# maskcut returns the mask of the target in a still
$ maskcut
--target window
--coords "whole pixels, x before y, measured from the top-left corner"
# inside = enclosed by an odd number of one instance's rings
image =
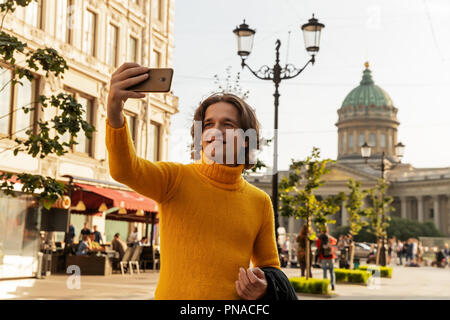
[[[93,99],[74,91],[70,90],[66,90],[66,94],[71,94],[76,99],[79,104],[81,104],[84,111],[83,114],[83,119],[92,125],[94,120],[93,117]],[[90,156],[92,154],[91,147],[91,139],[86,137],[84,131],[80,129],[81,130],[77,133],[77,137],[74,137],[74,139],[78,144],[72,146],[72,152],[82,153]],[[67,131],[62,137],[62,142],[67,142],[68,144],[70,140],[70,136]]]
[[[12,77],[12,74],[10,70],[0,69],[0,118],[0,134],[9,134],[10,130],[9,129],[10,116],[5,116],[11,112],[12,98],[11,100],[12,94],[12,90],[10,81]]]
[[[387,147],[386,146],[386,135],[384,134],[380,134],[380,146],[383,148]]]
[[[125,112],[124,114],[126,118],[131,137],[135,147],[136,147],[136,115],[130,114],[132,113]]]
[[[350,150],[351,149],[354,147],[354,139],[353,134],[350,134],[349,136],[349,140],[348,144]]]
[[[153,50],[152,53],[151,57],[151,61],[150,66],[154,68],[156,68],[160,67],[161,63],[161,55],[159,51]]]
[[[73,21],[72,22],[73,17],[73,13],[72,0],[59,0],[57,3],[57,26],[60,26],[56,30],[56,35],[59,40],[69,43],[71,43],[71,32]]]
[[[358,146],[361,147],[365,142],[365,138],[363,133],[360,133],[358,139]]]
[[[158,161],[160,160],[160,156],[159,151],[160,146],[159,142],[160,138],[160,125],[156,123],[152,122],[151,121],[149,133],[150,136],[149,141],[149,145],[148,145],[150,153],[150,157],[149,160],[152,161]]]
[[[74,151],[81,153],[84,153],[90,155],[91,153],[91,140],[86,137],[84,133],[84,131],[80,131],[75,139],[78,143],[78,144],[74,146]],[[84,120],[91,124],[92,124],[92,113],[93,115],[92,108],[92,100],[82,96],[78,96],[77,99],[78,103],[79,103],[83,106],[83,110],[85,111],[83,114]]]
[[[35,106],[37,82],[37,80],[30,81],[25,78],[21,78],[22,85],[18,84],[14,85],[11,84],[12,74],[11,70],[4,68],[0,70],[0,135],[8,135],[12,137],[25,138],[28,136],[24,133],[34,125],[34,116],[35,112],[31,110],[30,112],[26,113],[24,112],[23,107],[31,108]]]
[[[42,28],[41,22],[42,18],[42,0],[37,0],[39,1],[32,1],[26,6],[25,11],[25,22],[35,27],[36,28]]]
[[[130,36],[129,41],[128,60],[130,62],[134,62],[138,63],[138,51],[137,44],[138,42],[136,38],[132,36]]]
[[[16,87],[17,96],[16,101],[16,109],[18,109],[15,114],[14,119],[14,128],[15,136],[18,137],[27,138],[26,131],[33,126],[33,117],[34,113],[33,111],[26,113],[24,112],[23,107],[32,107],[35,99],[35,81],[31,82],[27,79],[23,78],[21,81],[23,85],[18,84]]]
[[[87,10],[86,9],[84,18],[83,39],[83,43],[82,50],[87,54],[93,56],[95,56],[95,44],[96,22],[96,14],[90,11],[91,10]]]
[[[117,66],[117,55],[118,33],[118,28],[115,26],[111,24],[108,25],[108,29],[107,58],[107,63],[112,66]]]
[[[344,151],[345,149],[345,133],[343,133],[341,139],[341,151]]]
[[[376,145],[376,135],[373,133],[372,132],[369,136],[369,146],[371,147],[375,147]]]

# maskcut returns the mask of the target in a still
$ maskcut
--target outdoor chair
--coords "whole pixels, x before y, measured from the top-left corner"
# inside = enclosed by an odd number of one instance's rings
[[[143,248],[142,246],[136,246],[134,250],[131,258],[129,261],[129,265],[131,274],[133,274],[133,265],[135,265],[137,269],[138,274],[140,274],[139,264],[140,258]]]
[[[124,266],[127,267],[128,267],[128,263],[130,260],[134,251],[134,248],[132,247],[127,247],[127,248],[120,262],[120,266],[122,274],[123,276],[124,274]],[[133,274],[133,270],[131,269],[130,268],[130,273]]]

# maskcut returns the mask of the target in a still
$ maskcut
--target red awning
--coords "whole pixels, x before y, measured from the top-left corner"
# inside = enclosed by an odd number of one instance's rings
[[[158,210],[157,203],[153,200],[143,196],[131,191],[126,191],[114,189],[104,188],[94,186],[85,184],[75,183],[74,185],[86,190],[100,195],[113,201],[113,207],[123,207],[129,210],[140,210],[151,212],[157,212]]]

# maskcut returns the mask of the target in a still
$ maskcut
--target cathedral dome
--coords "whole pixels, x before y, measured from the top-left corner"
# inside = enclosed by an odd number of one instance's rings
[[[372,155],[379,158],[384,153],[391,158],[395,155],[395,146],[397,142],[397,130],[399,123],[397,119],[397,113],[398,109],[394,107],[392,100],[384,90],[375,84],[372,78],[372,74],[366,61],[362,79],[357,87],[352,90],[345,98],[341,106],[338,110],[338,120],[336,124],[338,128],[338,160],[363,161],[361,154],[361,146],[365,143],[372,147]]]
[[[387,92],[375,84],[372,78],[372,74],[367,61],[365,64],[366,69],[363,72],[363,76],[359,86],[353,89],[345,98],[338,112],[340,121],[347,120],[354,118],[382,118],[396,121],[397,110],[394,106],[392,101]]]

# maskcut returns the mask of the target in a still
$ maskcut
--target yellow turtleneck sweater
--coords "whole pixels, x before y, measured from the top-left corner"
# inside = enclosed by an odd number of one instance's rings
[[[124,127],[114,129],[106,120],[106,144],[109,155],[110,174],[115,180],[128,186],[137,192],[154,200],[159,204],[161,266],[159,280],[155,294],[155,299],[173,300],[186,299],[200,300],[209,299],[240,299],[235,289],[235,285],[240,267],[247,269],[251,260],[255,267],[270,266],[280,268],[276,245],[274,227],[274,216],[270,198],[266,193],[250,184],[242,178],[243,165],[231,167],[215,163],[211,164],[200,162],[186,165],[170,162],[151,162],[137,156],[125,121]]]

